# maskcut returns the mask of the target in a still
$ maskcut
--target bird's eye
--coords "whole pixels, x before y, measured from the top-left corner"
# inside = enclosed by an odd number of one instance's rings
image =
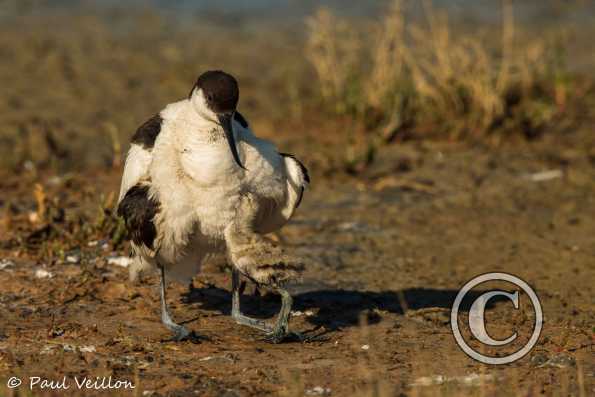
[[[207,94],[207,101],[212,102],[213,100],[213,95],[211,94]]]

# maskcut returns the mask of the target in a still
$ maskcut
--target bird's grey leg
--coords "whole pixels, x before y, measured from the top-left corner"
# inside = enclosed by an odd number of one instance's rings
[[[161,264],[160,267],[161,278],[160,285],[161,307],[162,312],[161,317],[162,323],[170,330],[174,333],[173,339],[177,341],[183,340],[191,334],[185,327],[174,322],[172,319],[167,306],[166,297],[166,290],[165,269]]]
[[[272,330],[266,335],[265,340],[274,343],[279,343],[288,338],[295,339],[302,342],[319,341],[326,340],[320,335],[308,336],[295,331],[289,331],[289,321],[293,300],[291,295],[287,290],[277,287],[276,290],[281,296],[282,304],[281,309],[278,315],[277,320]]]
[[[271,328],[262,320],[257,319],[246,316],[241,313],[240,306],[240,274],[238,270],[234,267],[232,267],[232,318],[239,324],[249,326],[260,330],[266,332],[271,332]]]
[[[282,305],[275,324],[272,330],[267,334],[266,339],[267,340],[273,343],[277,343],[281,342],[284,338],[290,334],[289,329],[289,324],[288,324],[292,306],[293,300],[291,296],[287,290],[280,288],[275,289],[281,296]],[[301,339],[301,335],[297,333],[290,333]]]
[[[277,317],[275,324],[272,328],[263,321],[243,315],[240,310],[240,274],[238,270],[233,267],[232,274],[232,316],[238,324],[249,326],[257,329],[266,333],[265,340],[274,343],[280,343],[288,337],[304,342],[308,341],[317,340],[317,337],[306,336],[300,333],[289,330],[289,321],[293,300],[290,294],[287,290],[280,288],[275,289],[281,296],[281,308]]]

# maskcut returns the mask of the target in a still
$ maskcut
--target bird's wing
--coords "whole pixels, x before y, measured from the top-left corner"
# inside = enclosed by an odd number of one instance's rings
[[[279,164],[279,174],[270,178],[278,177],[286,183],[285,192],[285,199],[280,201],[278,199],[265,196],[261,199],[261,216],[257,223],[259,233],[269,233],[282,227],[292,216],[301,203],[304,192],[309,185],[310,181],[308,170],[294,155],[285,153],[279,153],[276,149],[270,142],[256,138],[250,128],[249,124],[246,120],[237,110],[234,117],[234,129],[239,129],[243,135],[251,141],[251,145],[259,147],[254,153],[268,163]]]
[[[133,242],[137,246],[144,246],[151,250],[155,249],[154,243],[157,233],[154,219],[160,208],[160,203],[150,192],[151,185],[147,182],[142,182],[129,189],[124,198],[120,203],[118,207],[118,215],[124,218],[129,233]]]
[[[148,177],[149,169],[152,159],[152,151],[155,141],[161,130],[163,120],[158,113],[138,128],[131,141],[131,146],[127,155],[121,185],[118,203],[120,203],[130,189],[139,183],[143,178]]]
[[[122,178],[118,203],[120,203],[128,191],[144,178],[148,176],[149,167],[152,159],[152,154],[150,150],[145,149],[141,146],[136,144],[132,144],[128,153],[125,164],[123,176]]]
[[[279,153],[284,159],[285,166],[287,171],[287,181],[289,193],[287,208],[291,210],[291,215],[298,208],[302,200],[304,192],[309,187],[310,179],[309,174],[307,169],[294,155],[285,153]]]
[[[259,233],[265,234],[277,231],[289,221],[302,201],[303,195],[309,184],[310,179],[307,170],[300,161],[291,155],[280,153],[274,153],[281,158],[279,163],[281,168],[278,182],[284,185],[282,199],[271,197],[265,195],[260,197],[260,212],[256,223],[256,227]],[[271,176],[271,178],[277,178],[277,176]]]
[[[157,137],[160,132],[163,120],[158,113],[138,128],[131,140],[131,146],[127,155],[122,178],[117,211],[118,215],[124,218],[127,230],[132,240],[132,246],[136,255],[134,263],[130,268],[130,278],[133,280],[149,266],[148,259],[153,257],[155,252],[154,241],[156,237],[154,218],[159,209],[158,202],[149,195],[149,169],[152,159],[152,151]]]

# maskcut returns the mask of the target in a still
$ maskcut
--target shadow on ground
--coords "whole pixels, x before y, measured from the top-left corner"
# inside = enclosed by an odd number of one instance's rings
[[[381,316],[377,311],[384,311],[399,315],[403,315],[408,312],[426,309],[445,309],[450,310],[459,290],[449,290],[414,288],[397,291],[382,291],[378,292],[361,290],[343,289],[336,289],[318,286],[314,287],[299,285],[290,289],[294,298],[293,311],[303,311],[312,310],[315,314],[307,317],[308,322],[318,327],[323,327],[330,331],[359,325],[363,315],[366,319],[368,324],[374,324],[381,321]],[[204,288],[194,288],[183,295],[183,301],[188,304],[200,304],[201,309],[217,311],[229,315],[231,310],[231,296],[230,291],[211,285]],[[260,296],[253,294],[246,294],[242,296],[241,309],[245,314],[260,318],[270,318],[276,315],[280,306],[280,300],[276,294],[267,294]],[[487,291],[469,291],[461,305],[460,312],[468,312],[472,303],[480,296]],[[498,302],[507,301],[505,297],[498,296],[491,299],[486,305],[487,309],[493,308]]]

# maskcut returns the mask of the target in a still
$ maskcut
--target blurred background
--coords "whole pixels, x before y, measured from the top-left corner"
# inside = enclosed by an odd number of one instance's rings
[[[372,160],[379,147],[401,140],[435,139],[477,142],[498,145],[503,142],[568,132],[590,112],[594,58],[595,5],[587,0],[502,1],[498,0],[383,1],[355,2],[333,1],[143,1],[81,0],[61,1],[5,0],[0,3],[0,73],[3,83],[0,101],[0,163],[6,168],[17,171],[27,168],[52,168],[62,171],[73,168],[119,166],[128,141],[137,126],[168,103],[184,98],[196,77],[205,69],[222,68],[237,76],[242,88],[240,108],[261,135],[278,137],[289,145],[312,138],[308,153],[318,170],[337,170],[358,173]],[[339,144],[338,150],[325,154],[326,143]]]
[[[111,0],[0,0],[0,380],[19,373],[61,379],[64,374],[132,378],[144,395],[336,395],[340,396],[447,395],[588,395],[594,388],[593,336],[595,269],[595,2],[591,0],[375,0],[367,1],[321,0],[121,1]],[[163,343],[164,330],[158,323],[157,278],[134,285],[127,282],[128,247],[124,225],[114,212],[127,145],[136,128],[169,103],[185,98],[199,74],[208,69],[222,69],[236,76],[240,85],[240,109],[256,135],[272,140],[282,152],[294,153],[308,168],[313,182],[294,218],[277,237],[308,262],[304,283],[293,289],[296,310],[291,327],[323,331],[331,340],[319,344],[269,346],[246,329],[232,326],[228,316],[230,275],[224,259],[208,263],[190,291],[184,285],[170,288],[174,315],[211,340],[197,345]],[[454,343],[449,325],[449,308],[460,286],[481,272],[509,271],[537,289],[547,321],[538,345],[527,357],[511,366],[485,367],[467,357]],[[490,333],[503,339],[518,329],[520,335],[532,326],[532,313],[496,301],[486,314]],[[271,317],[278,306],[275,296],[244,297],[248,313]],[[0,383],[0,396],[13,394]]]

